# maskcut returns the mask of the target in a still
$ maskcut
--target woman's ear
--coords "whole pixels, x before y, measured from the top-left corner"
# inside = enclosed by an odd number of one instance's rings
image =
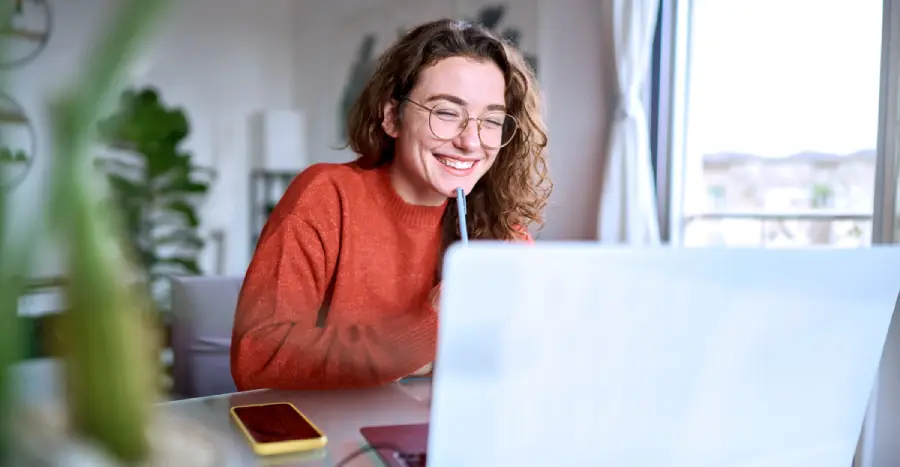
[[[393,138],[397,138],[399,126],[398,117],[398,110],[396,101],[390,100],[384,105],[382,126],[386,134]]]

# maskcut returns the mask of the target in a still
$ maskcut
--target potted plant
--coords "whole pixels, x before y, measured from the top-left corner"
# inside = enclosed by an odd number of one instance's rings
[[[0,150],[0,164],[10,164],[27,163],[29,159],[27,154],[24,150],[18,149],[19,150],[14,150],[8,147],[2,147]]]
[[[140,275],[125,235],[119,210],[109,208],[108,197],[97,171],[91,170],[92,148],[97,141],[97,127],[104,105],[109,102],[138,42],[168,2],[160,1],[129,0],[119,3],[119,13],[89,59],[80,81],[51,107],[54,160],[50,190],[51,203],[46,222],[14,226],[5,208],[9,200],[0,190],[0,231],[7,235],[1,246],[0,293],[0,440],[0,465],[84,465],[107,466],[142,465],[221,465],[216,456],[215,436],[188,422],[167,417],[153,407],[158,400],[158,329],[146,289],[134,286]],[[16,327],[16,305],[39,243],[51,239],[60,243],[67,253],[66,270],[68,285],[65,290],[67,308],[62,316],[60,353],[63,357],[63,399],[58,405],[38,404],[38,411],[17,412],[12,424],[13,394],[10,368],[18,358],[19,345]]]
[[[124,231],[131,250],[158,309],[165,310],[169,303],[167,278],[172,275],[198,275],[202,273],[198,258],[206,242],[199,232],[200,219],[197,210],[204,198],[215,175],[211,169],[197,166],[193,161],[192,154],[181,147],[190,133],[190,125],[184,109],[169,106],[161,99],[157,90],[151,87],[130,89],[121,94],[118,107],[112,115],[100,122],[98,127],[101,139],[112,153],[96,162],[108,179],[113,200],[124,215]]]

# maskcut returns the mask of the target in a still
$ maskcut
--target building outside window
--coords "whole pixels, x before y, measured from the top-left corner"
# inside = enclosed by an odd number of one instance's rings
[[[818,0],[691,0],[689,4],[684,58],[673,61],[672,73],[682,77],[671,90],[671,94],[681,96],[681,105],[673,114],[678,121],[671,138],[680,143],[671,153],[672,181],[669,195],[678,201],[669,208],[671,243],[687,246],[720,245],[778,247],[816,246],[857,247],[870,245],[873,215],[881,67],[882,0],[860,0],[852,2],[825,2]]]

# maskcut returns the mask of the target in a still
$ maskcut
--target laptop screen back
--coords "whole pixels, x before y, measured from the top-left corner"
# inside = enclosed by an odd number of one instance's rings
[[[429,443],[429,467],[512,465],[604,465],[657,467],[794,467],[798,465],[841,467],[850,466],[900,286],[900,250],[893,248],[858,250],[770,250],[654,249],[631,251],[590,244],[546,244],[534,246],[476,243],[447,253]]]

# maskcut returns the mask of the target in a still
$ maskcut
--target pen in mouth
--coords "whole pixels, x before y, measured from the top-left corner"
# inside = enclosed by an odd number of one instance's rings
[[[456,188],[457,206],[461,240],[463,244],[468,244],[468,235],[466,221],[466,201],[463,188]]]

